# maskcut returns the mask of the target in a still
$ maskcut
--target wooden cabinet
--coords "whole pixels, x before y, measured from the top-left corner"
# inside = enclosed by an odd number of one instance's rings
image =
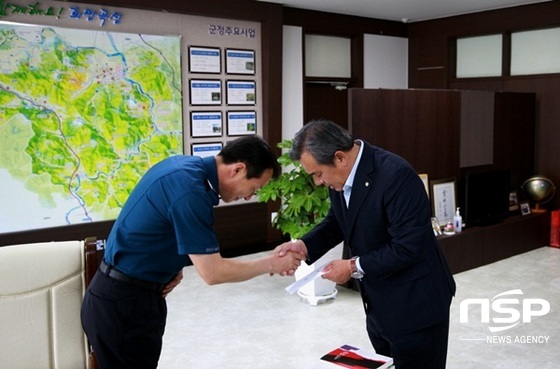
[[[544,246],[549,243],[550,227],[550,214],[546,213],[536,213],[524,216],[519,215],[511,216],[502,222],[488,226],[468,228],[454,235],[438,237],[439,244],[446,258],[451,270],[454,274],[488,264]]]

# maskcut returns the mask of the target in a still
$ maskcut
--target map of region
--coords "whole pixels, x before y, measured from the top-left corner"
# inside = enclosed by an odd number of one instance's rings
[[[81,30],[0,22],[0,233],[115,219],[131,191],[147,169],[166,157],[183,153],[182,132],[181,53],[180,36],[160,36]]]

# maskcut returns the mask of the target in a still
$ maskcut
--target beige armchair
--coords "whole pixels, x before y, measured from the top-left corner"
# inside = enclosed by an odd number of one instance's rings
[[[80,315],[81,304],[86,287],[97,269],[97,250],[95,238],[89,238],[84,241],[69,241],[26,244],[0,247],[0,362],[2,367],[13,369],[71,369],[92,368],[96,366],[81,326]]]

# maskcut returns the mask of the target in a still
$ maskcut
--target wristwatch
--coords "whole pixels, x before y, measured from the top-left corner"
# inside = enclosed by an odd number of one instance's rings
[[[359,279],[363,278],[364,274],[359,270],[358,269],[356,263],[357,256],[350,258],[351,272],[351,277],[355,279]]]

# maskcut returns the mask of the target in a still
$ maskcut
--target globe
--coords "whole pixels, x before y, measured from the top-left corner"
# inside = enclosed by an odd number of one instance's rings
[[[539,175],[537,176],[533,176],[528,179],[522,184],[521,188],[528,200],[535,204],[535,209],[532,211],[539,212],[545,211],[539,207],[541,205],[548,202],[553,199],[556,189],[554,183],[548,178],[544,176]]]

